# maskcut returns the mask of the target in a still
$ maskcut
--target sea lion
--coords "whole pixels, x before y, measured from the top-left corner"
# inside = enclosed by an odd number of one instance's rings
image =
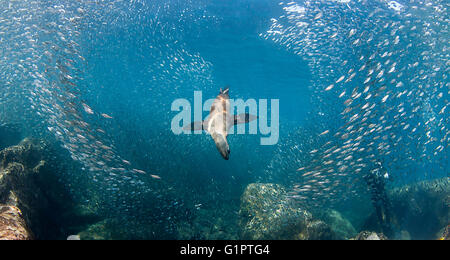
[[[182,129],[194,131],[197,130],[203,130],[210,134],[214,141],[219,152],[225,160],[229,160],[230,152],[229,143],[228,145],[227,138],[228,132],[230,128],[237,124],[247,123],[257,119],[257,116],[251,115],[247,113],[236,115],[232,115],[230,110],[229,87],[224,90],[221,89],[219,94],[214,101],[211,107],[209,116],[203,122],[194,122]]]

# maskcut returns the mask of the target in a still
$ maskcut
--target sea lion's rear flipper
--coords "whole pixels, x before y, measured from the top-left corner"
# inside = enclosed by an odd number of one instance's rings
[[[190,124],[182,128],[184,129],[182,130],[193,131],[203,130],[203,122],[199,121],[200,122],[193,122]]]
[[[257,116],[246,113],[242,114],[236,115],[234,117],[234,124],[241,124],[248,123],[257,119],[258,118]]]

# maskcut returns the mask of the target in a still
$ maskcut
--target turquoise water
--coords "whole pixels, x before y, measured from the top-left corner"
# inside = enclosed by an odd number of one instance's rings
[[[353,1],[349,0],[284,2],[264,0],[202,1],[63,1],[0,1],[0,125],[15,125],[22,137],[33,136],[55,144],[60,151],[54,161],[66,167],[57,177],[73,201],[112,221],[109,228],[117,232],[113,238],[142,239],[240,239],[238,225],[241,196],[248,184],[256,182],[281,184],[287,189],[287,198],[300,207],[317,213],[326,208],[337,208],[359,230],[374,208],[371,200],[384,190],[426,180],[448,180],[449,166],[448,90],[449,54],[449,4],[445,1]],[[204,99],[215,98],[224,87],[229,85],[231,98],[254,99],[279,99],[279,142],[271,146],[260,146],[261,135],[229,135],[230,160],[223,160],[209,135],[175,135],[171,130],[171,122],[177,112],[171,110],[171,103],[180,97],[193,102],[195,91],[202,91]],[[381,177],[381,188],[369,183]],[[183,233],[180,227],[188,225],[191,231]],[[416,238],[430,238],[435,234],[421,235]],[[6,130],[3,139],[13,138]],[[69,226],[73,234],[82,231]]]

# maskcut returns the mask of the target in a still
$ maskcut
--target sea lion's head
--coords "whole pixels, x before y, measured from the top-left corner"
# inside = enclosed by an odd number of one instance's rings
[[[229,160],[230,155],[230,151],[228,143],[225,136],[221,134],[213,133],[212,136],[218,150],[222,156],[225,160]]]

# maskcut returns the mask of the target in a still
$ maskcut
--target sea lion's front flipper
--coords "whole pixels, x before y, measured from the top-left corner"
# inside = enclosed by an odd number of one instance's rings
[[[257,116],[246,113],[242,114],[236,115],[234,117],[234,123],[235,125],[238,124],[248,123],[257,119],[258,118]]]
[[[191,124],[184,127],[183,126],[183,130],[192,131],[196,131],[205,129],[203,127],[203,122],[199,121],[200,122],[192,122]]]

